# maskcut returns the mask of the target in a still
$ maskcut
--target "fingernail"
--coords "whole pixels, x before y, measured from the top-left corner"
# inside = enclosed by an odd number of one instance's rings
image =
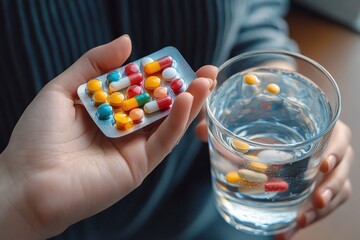
[[[316,217],[317,217],[317,213],[314,211],[310,211],[306,213],[305,212],[306,226],[310,224],[315,221]]]
[[[335,166],[337,161],[336,162],[336,157],[333,155],[329,155],[331,156],[328,156],[327,160],[328,168],[328,172],[332,170],[332,168],[333,170]]]
[[[130,39],[130,36],[128,34],[124,34],[120,37],[126,37]]]
[[[321,195],[323,199],[324,203],[324,206],[328,204],[332,198],[333,196],[333,194],[331,190],[330,189],[326,189]]]
[[[209,83],[209,89],[212,87],[213,81],[212,79],[208,78],[207,79]]]

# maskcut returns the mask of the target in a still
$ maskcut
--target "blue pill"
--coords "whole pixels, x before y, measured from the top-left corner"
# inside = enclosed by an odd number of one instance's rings
[[[107,79],[109,82],[109,83],[117,81],[119,81],[121,76],[120,76],[119,72],[115,71],[111,71],[113,72],[109,72],[107,75]]]
[[[101,120],[106,120],[110,119],[113,113],[113,110],[111,106],[107,103],[104,103],[100,105],[97,110],[97,117]]]

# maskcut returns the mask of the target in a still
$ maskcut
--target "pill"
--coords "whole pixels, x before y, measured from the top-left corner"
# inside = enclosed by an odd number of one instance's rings
[[[149,102],[144,105],[144,111],[149,114],[157,111],[166,109],[170,108],[172,103],[172,99],[170,96],[166,96],[166,97],[154,100]]]
[[[177,73],[176,69],[172,67],[167,67],[169,68],[164,69],[162,73],[162,76],[165,81],[171,81],[176,78],[178,73]]]
[[[162,98],[167,96],[168,94],[168,89],[165,87],[160,87],[162,86],[158,87],[154,90],[154,97],[157,98]]]
[[[171,56],[166,56],[164,57],[149,63],[145,65],[144,69],[145,73],[150,74],[152,74],[163,70],[167,68],[172,66],[173,62],[173,60]]]
[[[128,76],[134,73],[136,73],[140,71],[139,66],[137,64],[133,63],[130,63],[126,65],[125,68],[125,74]]]
[[[125,100],[122,105],[123,105],[123,110],[125,111],[129,111],[135,108],[143,106],[143,105],[151,100],[151,98],[149,94],[147,93],[143,93],[141,94],[136,96],[132,98]]]
[[[123,101],[124,101],[124,97],[125,98],[123,94],[119,92],[115,92],[110,95],[110,97],[109,102],[111,106],[117,107],[121,106]]]
[[[245,179],[241,178],[237,172],[228,172],[225,176],[226,181],[231,184],[237,184],[241,181]]]
[[[116,71],[111,71],[113,72],[109,72],[107,75],[107,79],[109,83],[119,81],[121,77],[120,73]]]
[[[115,127],[122,130],[126,130],[132,127],[132,119],[127,115],[123,113],[117,113],[114,115],[115,123],[116,121]]]
[[[272,84],[268,84],[267,87],[267,91],[272,94],[278,94],[280,92],[280,88],[277,84],[271,83]]]
[[[113,113],[113,110],[111,106],[107,103],[104,103],[102,104],[98,107],[97,112],[96,114],[99,119],[102,120],[106,120],[110,119]]]
[[[248,164],[248,168],[255,171],[260,172],[266,172],[268,168],[268,165],[264,163],[258,162],[249,162]]]
[[[102,89],[102,82],[100,80],[96,79],[91,79],[93,80],[88,81],[87,86],[87,91],[90,95],[91,94],[97,91]]]
[[[288,190],[288,183],[287,183],[283,181],[278,181],[274,182],[266,182],[254,185],[251,185],[241,184],[239,188],[239,191],[243,193],[249,193],[251,194],[269,192],[283,192]]]
[[[185,90],[185,83],[183,79],[178,78],[173,80],[172,80],[170,84],[171,90],[172,88],[173,93],[177,95]]]
[[[243,78],[245,83],[249,85],[253,85],[258,83],[260,82],[257,76],[253,74],[248,74],[243,77],[245,78]]]
[[[250,148],[249,144],[246,143],[237,139],[233,139],[232,142],[232,146],[238,151],[244,153],[248,152]]]
[[[135,108],[130,111],[129,115],[133,122],[134,123],[136,124],[142,122],[144,115],[144,111],[140,108]]]
[[[94,92],[93,98],[95,105],[99,105],[103,103],[107,102],[108,96],[108,95],[105,91],[101,90]]]
[[[244,154],[243,157],[248,159],[255,160],[259,160],[259,158],[257,156],[248,154]]]
[[[126,95],[127,99],[132,98],[136,96],[141,94],[143,91],[142,87],[141,87],[137,85],[133,85],[129,87],[128,88],[126,92]]]
[[[153,61],[153,59],[149,57],[144,57],[143,59],[142,57],[141,64],[144,68],[148,63],[154,62]]]
[[[293,155],[290,153],[278,150],[274,150],[268,149],[270,150],[266,150],[260,151],[257,155],[257,157],[263,161],[275,163],[282,163],[280,164],[287,162],[293,158]]]
[[[159,77],[155,76],[151,76],[147,78],[146,77],[145,83],[144,85],[147,90],[154,90],[158,87],[159,87],[161,83],[161,79]]]
[[[119,80],[115,82],[111,82],[109,85],[109,91],[111,92],[118,91],[130,86],[131,85],[138,85],[142,83],[143,77],[141,73],[134,73],[130,75],[122,78]]]
[[[268,180],[268,178],[266,174],[246,169],[241,169],[237,171],[240,177],[248,181],[253,182],[259,183],[260,182],[264,182]]]

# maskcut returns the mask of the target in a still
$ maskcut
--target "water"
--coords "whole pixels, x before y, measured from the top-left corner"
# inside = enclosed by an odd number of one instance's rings
[[[225,220],[237,228],[260,235],[270,235],[285,231],[292,227],[297,216],[298,207],[311,192],[324,148],[328,140],[329,133],[321,138],[317,138],[329,125],[332,115],[328,101],[322,91],[311,81],[296,73],[275,69],[259,68],[237,74],[226,80],[212,96],[210,102],[213,115],[221,124],[249,145],[249,151],[240,151],[233,146],[234,136],[230,136],[229,132],[219,128],[209,120],[209,140],[213,183],[217,197],[217,206]],[[266,183],[246,184],[242,181],[238,182],[230,182],[226,177],[227,173],[249,168],[254,172],[253,162],[262,163],[265,169],[255,169],[255,173],[266,174]],[[245,84],[242,77],[249,73],[257,75],[261,83],[254,85]],[[268,191],[263,189],[265,185],[270,182],[286,184],[287,189],[275,190]],[[271,94],[266,90],[266,86],[271,83],[277,84],[281,90],[279,94]]]

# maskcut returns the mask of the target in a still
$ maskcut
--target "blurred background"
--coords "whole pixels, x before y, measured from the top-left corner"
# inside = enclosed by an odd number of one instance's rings
[[[352,128],[352,143],[355,153],[355,157],[350,174],[353,189],[353,193],[350,199],[330,216],[301,231],[294,236],[293,240],[310,240],[314,239],[319,240],[353,240],[360,239],[360,162],[358,158],[360,154],[359,142],[360,142],[360,69],[360,0],[293,0],[292,6],[287,18],[289,26],[290,34],[297,42],[303,54],[315,60],[325,67],[335,79],[339,85],[342,96],[342,108],[341,119]]]

